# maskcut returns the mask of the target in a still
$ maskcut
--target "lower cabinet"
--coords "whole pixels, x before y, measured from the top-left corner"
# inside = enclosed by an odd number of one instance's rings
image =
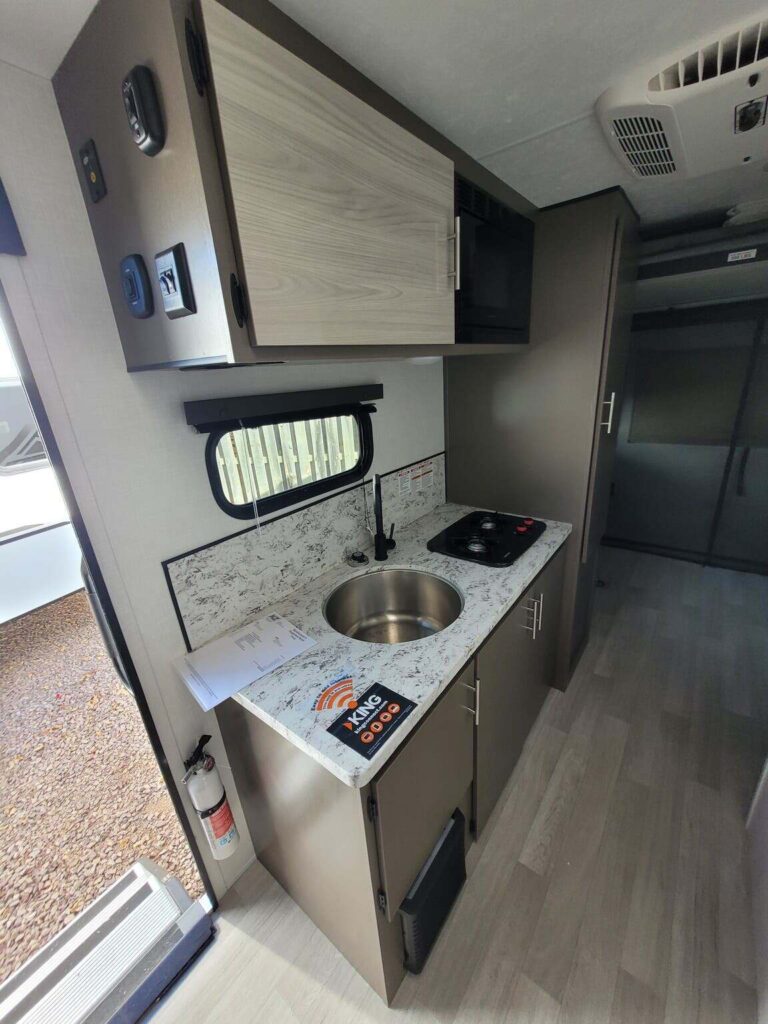
[[[533,583],[480,650],[476,658],[476,698],[479,703],[476,728],[473,816],[475,833],[479,834],[485,825],[519,757],[528,734],[554,681],[557,636],[559,621],[564,559],[562,549]]]
[[[382,889],[386,897],[386,915],[389,920],[395,918],[402,902],[454,811],[462,802],[472,783],[474,738],[473,685],[473,662],[453,683],[423,723],[373,783],[370,798],[373,802]]]
[[[346,785],[308,755],[233,700],[224,702],[216,712],[258,859],[386,1002],[390,1002],[405,974],[403,929],[398,910],[457,808],[482,831],[510,775],[553,680],[563,562],[562,550],[555,556],[474,657],[441,696],[375,779],[361,790]]]

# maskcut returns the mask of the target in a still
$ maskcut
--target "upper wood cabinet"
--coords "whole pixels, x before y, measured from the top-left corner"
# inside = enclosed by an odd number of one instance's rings
[[[452,162],[213,0],[202,0],[201,11],[223,164],[235,222],[256,344],[260,346],[450,344],[454,340],[453,247],[452,243],[454,195]]]
[[[484,346],[455,344],[454,168],[514,205],[514,193],[460,150],[416,118],[270,4],[232,0],[99,0],[55,75],[53,83],[129,370],[349,357],[350,351],[370,357],[480,352]],[[151,157],[136,145],[124,108],[122,82],[138,64],[150,70],[165,127],[165,145]],[[182,244],[192,302],[183,315],[166,316],[156,256]],[[130,308],[121,261],[129,255],[143,259],[154,309]],[[84,146],[94,143],[106,188],[97,198],[91,195]]]

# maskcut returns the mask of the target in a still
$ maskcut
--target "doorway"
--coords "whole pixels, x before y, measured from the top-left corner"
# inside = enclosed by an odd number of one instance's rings
[[[0,922],[0,983],[20,966],[141,857],[150,859],[179,880],[193,899],[211,889],[185,819],[179,815],[178,797],[89,542],[70,489],[2,292],[0,288],[0,375],[9,386],[0,389],[0,422],[5,424],[1,480],[3,514],[10,524],[0,542],[4,570],[0,575],[0,734],[5,763],[0,794]],[[40,476],[34,487],[28,486],[34,472]],[[26,486],[13,485],[26,473]],[[88,565],[84,585],[80,563]]]
[[[768,574],[768,334],[764,304],[753,304],[749,307],[707,307],[637,318],[640,328],[633,332],[626,391],[619,429],[606,543],[680,557],[709,565]]]

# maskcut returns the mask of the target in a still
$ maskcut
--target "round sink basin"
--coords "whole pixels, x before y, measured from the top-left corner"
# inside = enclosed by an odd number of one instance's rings
[[[371,643],[392,644],[413,641],[430,636],[442,630],[455,621],[463,608],[463,599],[458,590],[444,579],[423,571],[393,568],[377,570],[345,581],[330,594],[324,605],[324,617],[334,629],[348,637]]]

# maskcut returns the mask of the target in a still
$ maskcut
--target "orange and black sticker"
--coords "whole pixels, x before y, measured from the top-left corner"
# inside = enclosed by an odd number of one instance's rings
[[[374,684],[358,699],[356,708],[348,708],[328,727],[328,731],[343,743],[355,750],[369,760],[400,724],[415,708],[416,704],[380,684]]]

